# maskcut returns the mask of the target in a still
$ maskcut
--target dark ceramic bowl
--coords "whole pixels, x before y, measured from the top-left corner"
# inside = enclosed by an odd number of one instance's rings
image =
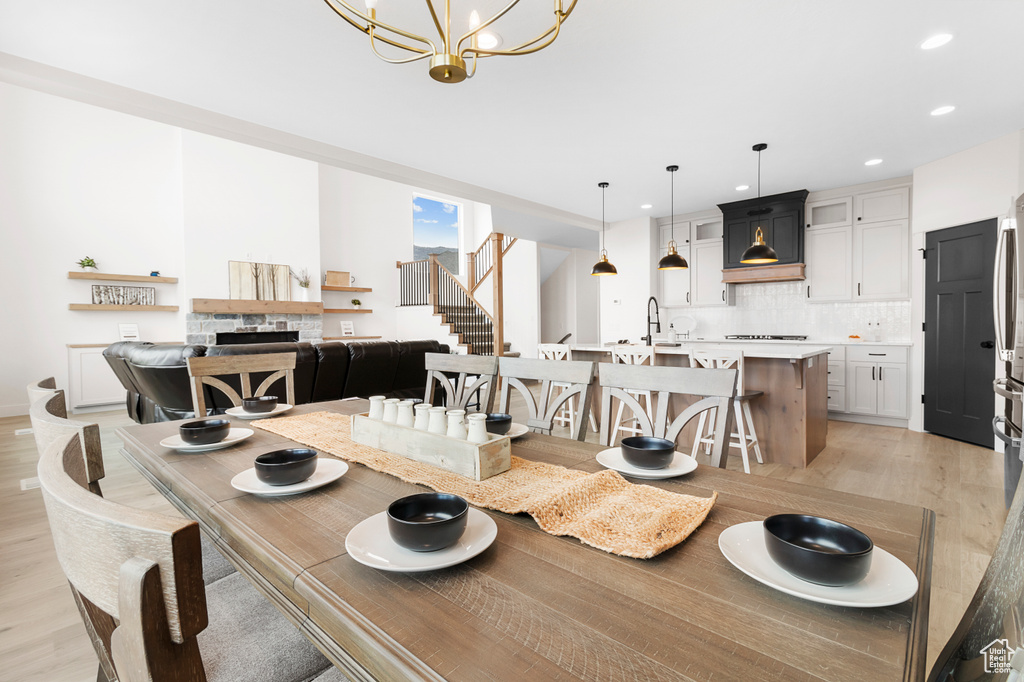
[[[675,446],[674,442],[666,439],[643,436],[622,438],[620,445],[620,450],[625,461],[634,467],[646,469],[659,469],[668,466],[674,458]]]
[[[256,457],[254,464],[257,477],[263,483],[275,486],[282,486],[296,484],[309,478],[316,471],[318,454],[315,450],[303,448],[290,448],[262,454]]]
[[[871,539],[861,531],[838,522],[814,516],[794,514],[781,514],[766,518],[763,524],[766,547],[771,558],[786,571],[808,582],[829,586],[845,586],[858,582],[866,576],[870,568],[873,546]]]
[[[488,413],[485,420],[486,430],[490,433],[498,435],[505,435],[510,430],[512,423],[512,418],[510,414],[498,413]]]
[[[203,445],[216,443],[226,438],[230,430],[230,421],[226,419],[204,419],[185,423],[179,426],[179,433],[183,442],[192,445]]]
[[[393,502],[387,510],[388,529],[392,538],[399,546],[413,551],[426,552],[440,550],[455,544],[464,533],[468,517],[468,504],[466,500],[456,495],[441,493],[423,493],[402,498]]]
[[[244,411],[248,413],[265,413],[270,412],[277,407],[279,400],[277,396],[262,396],[260,397],[248,397],[242,399],[242,406]]]

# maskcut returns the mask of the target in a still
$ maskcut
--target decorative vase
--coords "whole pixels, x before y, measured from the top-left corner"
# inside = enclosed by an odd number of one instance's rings
[[[433,408],[430,404],[421,403],[414,406],[414,422],[413,426],[416,430],[427,431],[429,430],[429,410]]]
[[[390,398],[383,401],[384,406],[382,420],[388,423],[396,423],[398,414],[397,406],[400,400],[396,398]]]
[[[472,443],[487,443],[490,439],[486,427],[486,421],[487,415],[482,413],[476,413],[467,416],[468,426],[468,434],[466,439]]]
[[[397,406],[397,418],[396,422],[398,425],[412,428],[414,423],[413,404],[414,406],[413,400],[401,400]]]
[[[437,434],[446,434],[446,425],[445,421],[446,413],[446,408],[442,406],[437,407],[430,407],[429,412],[428,431]]]
[[[446,435],[450,437],[457,438],[461,440],[465,439],[467,435],[466,427],[464,422],[465,410],[451,410],[447,412],[448,422]]]
[[[383,417],[385,396],[381,395],[369,396],[370,405],[368,417],[371,419],[381,420]]]
[[[308,302],[309,300],[310,292],[309,287],[305,287],[299,286],[299,292],[300,300],[304,302]]]

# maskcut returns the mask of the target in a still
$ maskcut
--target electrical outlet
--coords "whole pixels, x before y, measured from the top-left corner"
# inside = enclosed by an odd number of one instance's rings
[[[619,298],[613,298],[612,300],[612,304],[615,305],[620,305],[621,303],[621,299]]]

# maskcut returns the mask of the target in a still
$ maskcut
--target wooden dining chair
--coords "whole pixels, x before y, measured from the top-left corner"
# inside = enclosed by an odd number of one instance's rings
[[[557,343],[559,344],[538,344],[538,355],[540,359],[560,361],[573,361],[572,350],[567,344]],[[576,408],[575,401],[566,401],[554,419],[556,423],[567,426],[571,432],[575,432]],[[549,390],[560,392],[571,387],[568,382],[558,382],[552,381]],[[598,430],[595,417],[591,410],[589,421],[594,432]]]
[[[493,406],[498,365],[498,358],[494,356],[460,355],[437,353],[426,353],[424,362],[427,372],[426,389],[424,402],[433,406],[439,385],[444,391],[444,405],[450,409],[466,409],[475,396],[479,411],[490,412]]]
[[[327,660],[237,572],[205,588],[201,571],[200,532],[196,522],[117,504],[85,490],[70,476],[68,464],[83,458],[81,440],[73,435],[54,441],[39,460],[39,478],[58,560],[80,601],[87,630],[103,653],[98,680],[181,682],[187,680],[219,682],[305,681],[330,666]],[[201,649],[211,652],[206,666]],[[103,661],[107,660],[111,670],[104,670]]]
[[[555,416],[565,402],[579,398],[579,417],[571,434],[576,440],[583,441],[586,436],[593,391],[594,361],[558,361],[528,358],[500,357],[497,362],[501,380],[499,411],[505,413],[510,409],[511,393],[513,386],[525,400],[529,416],[526,425],[533,432],[551,435]],[[541,381],[539,394],[535,396],[523,381]],[[550,386],[552,382],[568,383],[568,388],[553,395]]]
[[[1024,679],[1018,672],[1024,667],[1024,554],[1024,476],[1018,484],[1005,524],[985,573],[971,601],[953,634],[941,650],[928,677],[928,682],[965,682],[1016,679]],[[1009,676],[1008,663],[1018,671],[1017,677]]]
[[[758,463],[764,463],[750,408],[751,401],[764,395],[763,391],[746,391],[744,385],[744,357],[741,350],[719,349],[717,350],[693,350],[689,355],[691,367],[700,367],[714,369],[724,369],[735,368],[738,373],[736,394],[733,403],[736,432],[730,433],[729,447],[740,448],[745,473],[750,473],[749,450],[753,450]],[[707,432],[707,427],[714,418],[714,412],[710,411],[699,418],[696,435],[693,444],[693,452],[696,453],[699,447],[703,446],[706,452],[710,452],[713,444],[713,435]]]
[[[67,419],[62,395],[54,394],[50,399],[37,401],[30,409],[30,417],[40,457],[55,441],[62,441],[73,435],[77,437],[82,445],[80,462],[65,464],[69,474],[79,485],[95,494],[103,496],[99,482],[105,475],[100,432],[98,424]],[[234,567],[215,546],[213,542],[204,536],[202,542],[202,554],[204,583],[209,584],[235,571]]]
[[[716,437],[711,454],[712,466],[725,468],[727,458],[723,454],[729,415],[729,405],[735,393],[737,369],[698,369],[679,367],[632,365],[601,363],[599,367],[599,383],[602,389],[601,422],[600,443],[610,447],[615,436],[611,418],[613,399],[617,399],[631,410],[639,422],[641,434],[676,441],[680,433],[689,421],[712,409],[717,410],[713,423],[713,432]],[[702,397],[670,421],[668,413],[672,394],[682,394]],[[635,391],[650,391],[655,397],[655,414],[652,420],[634,395]]]
[[[51,396],[58,391],[54,377],[49,377],[40,381],[29,383],[26,388],[30,406],[38,400],[42,398]]]
[[[236,408],[242,406],[242,398],[263,396],[277,380],[284,378],[286,385],[286,403],[295,405],[294,371],[296,364],[296,352],[246,355],[234,355],[186,358],[189,376],[192,380],[191,388],[195,418],[203,418],[207,413],[204,386],[215,388],[224,394]],[[242,395],[220,378],[229,375],[239,375]],[[251,386],[251,374],[271,372],[253,392]]]

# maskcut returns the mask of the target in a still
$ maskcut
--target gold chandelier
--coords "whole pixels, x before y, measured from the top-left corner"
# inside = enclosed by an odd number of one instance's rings
[[[536,52],[555,42],[562,24],[569,16],[575,7],[577,0],[569,0],[568,9],[563,9],[563,0],[554,0],[554,24],[533,39],[507,49],[499,49],[481,39],[488,35],[482,32],[516,6],[521,0],[510,0],[506,6],[488,19],[481,22],[475,11],[471,13],[469,30],[456,40],[451,31],[451,0],[444,0],[443,22],[439,17],[433,0],[425,0],[440,40],[417,35],[378,20],[377,11],[378,0],[365,0],[366,12],[359,11],[345,0],[325,0],[326,4],[344,20],[370,37],[371,48],[378,57],[387,63],[400,64],[429,59],[431,78],[444,83],[457,83],[475,75],[478,58],[503,55],[522,55]],[[409,52],[412,56],[397,58],[385,57],[378,49],[378,42]],[[471,68],[467,70],[467,60],[471,62]]]

